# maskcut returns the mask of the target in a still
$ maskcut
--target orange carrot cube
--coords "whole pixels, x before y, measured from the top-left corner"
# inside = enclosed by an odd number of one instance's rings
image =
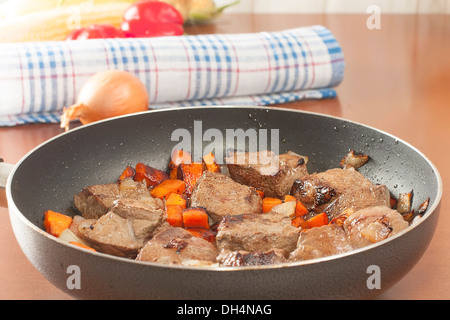
[[[311,228],[323,226],[328,224],[328,218],[326,213],[324,212],[323,212],[311,218],[306,221],[309,228]]]
[[[177,174],[178,166],[183,163],[190,163],[191,161],[191,155],[188,151],[180,150],[177,149],[172,151],[171,159],[168,166],[170,174],[170,178],[173,179],[177,179]]]
[[[72,222],[72,218],[69,216],[50,210],[46,210],[44,214],[44,225],[46,232],[56,237],[60,237],[59,236],[64,230],[69,228]]]
[[[200,207],[189,207],[191,208],[187,208],[182,211],[183,215],[183,223],[184,227],[189,228],[197,228],[210,229],[209,222],[209,218],[207,213],[205,209]]]
[[[169,175],[165,172],[142,163],[138,163],[135,168],[136,172],[134,179],[136,181],[145,181],[147,184],[147,186],[155,187],[163,181],[169,178]]]
[[[69,243],[79,247],[82,248],[95,252],[96,252],[96,250],[90,247],[75,241],[73,241],[69,242]]]
[[[171,226],[176,227],[183,227],[183,210],[182,206],[178,205],[170,205],[166,207],[167,220]]]
[[[121,180],[128,178],[134,178],[136,171],[133,167],[129,166],[128,165],[122,173],[118,180],[120,181]]]
[[[185,209],[187,205],[187,200],[185,196],[181,194],[175,193],[171,193],[166,199],[166,206],[177,205],[182,207],[182,209]]]
[[[198,179],[202,176],[204,169],[203,163],[199,163],[196,162],[188,164],[183,163],[178,166],[177,179],[182,180],[186,183],[186,194],[189,198],[191,194],[196,183]]]
[[[163,181],[151,190],[151,194],[152,196],[157,198],[162,199],[168,196],[173,193],[180,194],[184,193],[185,189],[185,182],[180,180],[174,179],[168,179]]]
[[[275,206],[283,203],[281,199],[276,198],[272,197],[266,197],[263,199],[263,203],[262,207],[263,209],[263,213],[267,213],[271,211],[274,206],[275,208]]]
[[[210,153],[204,156],[203,157],[203,162],[206,167],[206,170],[219,173],[221,172],[221,168],[220,167],[216,162],[215,156],[210,152]]]

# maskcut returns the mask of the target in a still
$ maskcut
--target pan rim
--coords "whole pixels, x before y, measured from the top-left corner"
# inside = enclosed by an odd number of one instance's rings
[[[408,142],[383,130],[355,121],[336,116],[316,112],[269,106],[189,106],[185,107],[176,107],[164,109],[152,109],[136,113],[109,118],[80,126],[59,134],[43,142],[31,150],[22,157],[13,168],[7,180],[6,187],[6,195],[8,203],[9,215],[15,215],[26,225],[39,234],[48,238],[73,250],[81,250],[85,253],[121,262],[139,264],[144,266],[164,268],[209,272],[242,272],[246,271],[276,269],[297,267],[329,261],[336,260],[362,252],[374,249],[390,242],[413,230],[425,222],[430,216],[434,214],[442,199],[443,191],[443,185],[442,178],[437,168],[431,160],[422,152]],[[15,204],[12,194],[12,183],[15,173],[22,163],[36,151],[55,140],[76,131],[107,122],[118,121],[119,119],[131,117],[138,117],[144,114],[164,112],[170,112],[188,110],[215,109],[225,109],[239,109],[272,111],[272,110],[291,113],[295,113],[308,114],[342,121],[369,129],[390,137],[400,142],[421,156],[430,166],[437,180],[437,186],[438,188],[435,200],[424,216],[417,222],[411,225],[406,229],[380,242],[346,252],[330,256],[301,261],[262,266],[241,266],[237,267],[207,266],[168,265],[160,263],[141,261],[111,255],[99,252],[94,252],[71,245],[47,233],[25,217]]]

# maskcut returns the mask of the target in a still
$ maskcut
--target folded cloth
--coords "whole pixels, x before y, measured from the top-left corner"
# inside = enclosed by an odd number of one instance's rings
[[[151,38],[101,39],[71,41],[0,44],[0,125],[5,126],[39,122],[59,122],[63,107],[68,107],[74,104],[83,85],[94,73],[108,69],[119,69],[131,72],[138,76],[146,86],[150,97],[150,108],[170,108],[197,105],[247,105],[262,106],[308,99],[318,99],[336,97],[334,88],[343,80],[345,63],[341,47],[329,30],[321,25],[273,32],[234,34],[220,34]]]

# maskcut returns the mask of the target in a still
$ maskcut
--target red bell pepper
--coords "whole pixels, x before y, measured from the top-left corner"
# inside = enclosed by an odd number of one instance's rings
[[[184,30],[183,25],[184,21],[182,16],[176,8],[169,4],[164,2],[151,0],[140,0],[131,5],[124,14],[123,21],[121,28],[127,37],[147,37],[170,36],[184,35]]]
[[[115,26],[104,24],[95,24],[85,28],[81,28],[74,30],[67,36],[66,40],[75,40],[88,39],[109,38],[125,38],[125,35],[123,31],[114,27]]]

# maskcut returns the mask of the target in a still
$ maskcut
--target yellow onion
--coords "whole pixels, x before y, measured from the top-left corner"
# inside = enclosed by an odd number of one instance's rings
[[[83,124],[85,124],[112,117],[144,111],[149,109],[149,98],[147,90],[145,86],[138,77],[126,71],[118,70],[108,70],[94,74],[83,86],[78,96],[76,103],[68,108],[64,108],[61,118],[61,128],[65,128],[66,131],[69,130],[69,123],[73,120],[77,119]]]

